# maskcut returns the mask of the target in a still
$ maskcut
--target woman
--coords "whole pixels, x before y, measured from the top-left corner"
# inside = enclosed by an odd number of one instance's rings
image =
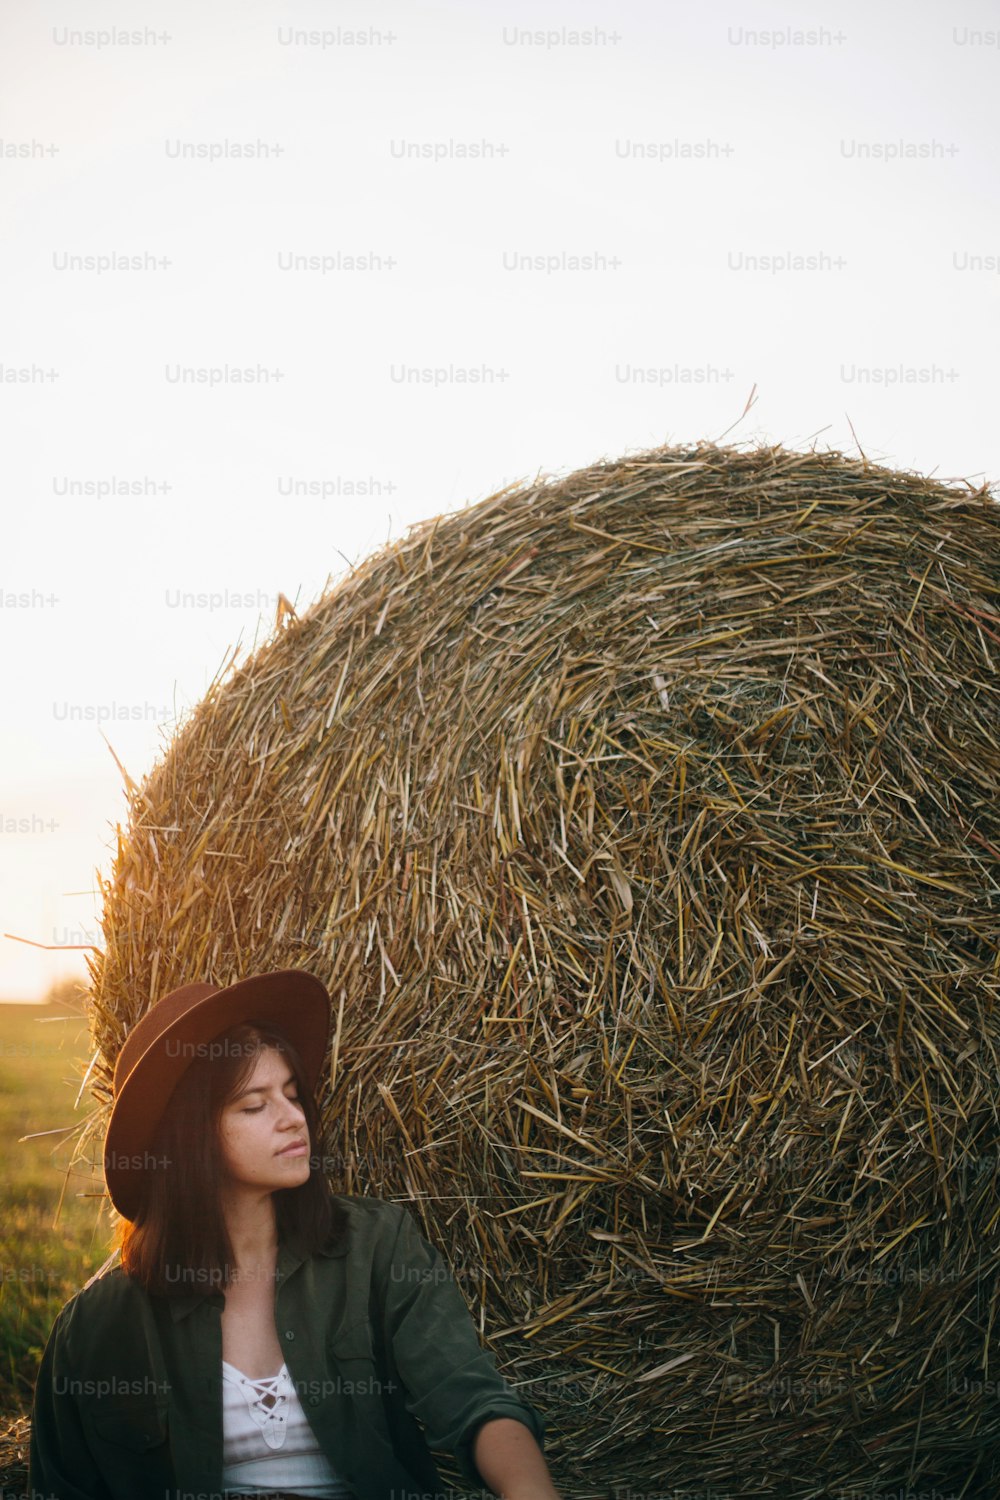
[[[333,1193],[318,1153],[319,1119],[314,1095],[326,1056],[330,1004],[322,982],[302,970],[253,975],[225,988],[195,982],[166,995],[133,1026],[116,1063],[104,1162],[109,1195],[120,1216],[121,1264],[93,1279],[62,1308],[49,1335],[34,1392],[29,1493],[60,1500],[230,1500],[237,1495],[283,1494],[337,1500],[426,1500],[446,1493],[429,1449],[455,1452],[468,1480],[513,1500],[559,1500],[542,1453],[544,1421],[500,1376],[439,1253],[419,1232],[409,1210],[385,1200]]]

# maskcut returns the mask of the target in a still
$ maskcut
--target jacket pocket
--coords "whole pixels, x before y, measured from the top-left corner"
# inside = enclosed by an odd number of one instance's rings
[[[119,1401],[91,1409],[90,1418],[94,1431],[102,1441],[139,1453],[144,1453],[166,1442],[167,1432],[167,1407],[165,1403],[152,1403],[148,1401],[123,1402]]]
[[[177,1487],[169,1439],[168,1403],[137,1397],[131,1400],[116,1398],[93,1403],[87,1414],[87,1443],[110,1500],[160,1500]]]
[[[374,1354],[372,1332],[366,1317],[362,1317],[342,1326],[328,1335],[328,1344],[330,1351],[338,1362],[342,1359],[347,1362],[362,1360],[374,1364]]]
[[[359,1400],[366,1408],[373,1399],[381,1397],[384,1381],[374,1351],[372,1330],[366,1318],[359,1318],[343,1326],[328,1335],[327,1343],[328,1363],[332,1367],[333,1377],[329,1384],[330,1390],[350,1399]]]
[[[367,1318],[361,1317],[328,1334],[327,1343],[328,1375],[327,1390],[333,1397],[350,1403],[358,1416],[363,1417],[374,1434],[389,1444],[389,1431],[385,1408],[389,1393],[398,1389],[381,1365],[375,1353],[372,1330]]]

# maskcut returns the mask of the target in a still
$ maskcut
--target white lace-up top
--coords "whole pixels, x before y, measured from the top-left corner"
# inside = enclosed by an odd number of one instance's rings
[[[223,1492],[234,1494],[281,1491],[318,1500],[355,1500],[354,1493],[337,1475],[319,1445],[307,1419],[285,1363],[276,1376],[251,1379],[223,1359]]]

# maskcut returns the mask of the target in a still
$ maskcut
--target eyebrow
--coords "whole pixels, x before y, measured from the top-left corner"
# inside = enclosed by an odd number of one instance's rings
[[[235,1103],[252,1093],[268,1092],[263,1086],[254,1086],[245,1089],[233,1098],[230,1102]],[[296,1083],[294,1073],[289,1072],[281,1086],[282,1088],[286,1087],[288,1083]]]

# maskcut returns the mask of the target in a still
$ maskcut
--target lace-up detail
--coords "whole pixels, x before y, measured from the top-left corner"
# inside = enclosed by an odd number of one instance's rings
[[[223,1360],[223,1376],[240,1387],[247,1401],[250,1415],[259,1428],[269,1448],[278,1449],[284,1445],[287,1429],[287,1412],[290,1382],[290,1375],[284,1363],[276,1376],[251,1379]]]
[[[287,1495],[318,1500],[354,1500],[354,1491],[332,1468],[308,1422],[287,1364],[275,1376],[253,1379],[223,1359],[221,1368],[223,1391],[223,1495]]]

